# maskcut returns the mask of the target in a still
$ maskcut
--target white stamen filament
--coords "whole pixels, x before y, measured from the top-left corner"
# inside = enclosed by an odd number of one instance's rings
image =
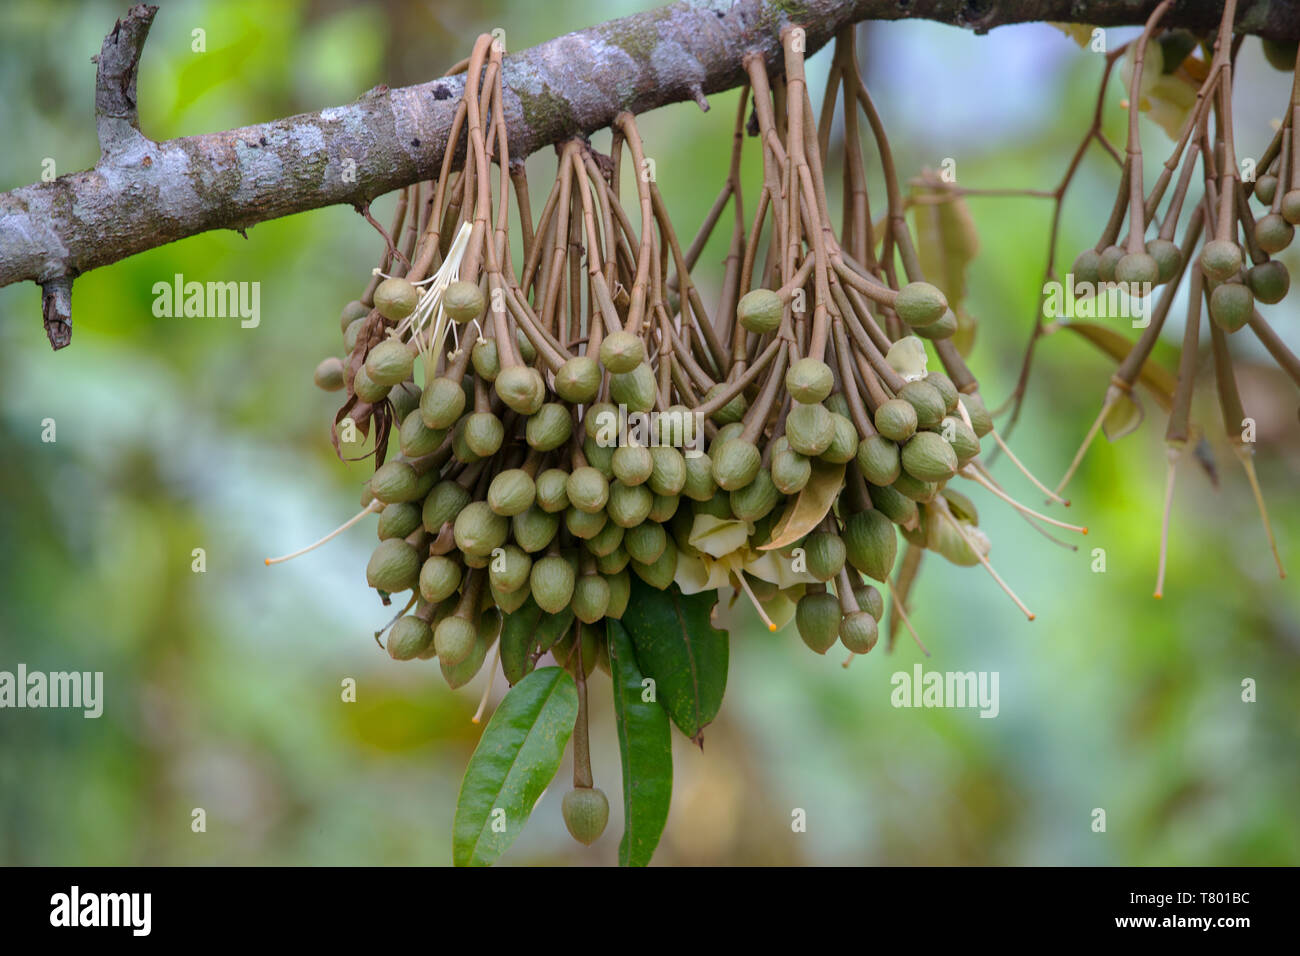
[[[1119,390],[1113,384],[1107,391],[1100,412],[1090,427],[1080,447],[1057,488],[1058,493],[1063,490],[1072,478],[1102,426],[1108,413],[1119,397]]]
[[[271,565],[285,562],[308,552],[326,543],[358,522],[367,515],[380,511],[384,507],[383,503],[375,499],[361,511],[343,524],[314,543],[289,554],[279,557],[265,559],[265,565]]]
[[[972,466],[968,465],[959,472],[962,476],[975,481],[1023,514],[1063,529],[1087,535],[1088,531],[1087,526],[1076,526],[1044,515],[1015,500],[995,485],[987,480],[976,470]]]
[[[448,252],[447,258],[434,276],[434,282],[422,297],[416,309],[408,319],[413,330],[413,336],[426,354],[435,355],[441,353],[450,320],[442,306],[442,296],[448,286],[459,279],[459,268],[466,252],[472,230],[471,223],[463,223]],[[427,344],[419,342],[419,338],[423,333],[432,315],[433,325]]]
[[[1015,593],[1005,582],[996,571],[981,550],[977,542],[973,540],[962,525],[944,505],[936,508],[943,517],[951,524],[987,571],[1000,587],[1026,616],[1031,621],[1035,619],[1035,614],[1028,609]]]
[[[1252,458],[1253,450],[1243,445],[1238,445],[1235,450],[1248,477],[1261,519],[1281,579],[1285,579],[1286,573],[1277,548],[1261,489],[1259,485]]]
[[[917,645],[923,652],[927,658],[932,656],[919,637],[905,610],[904,602],[896,591],[892,580],[886,579],[886,584],[890,593],[893,609],[897,611],[906,628]]]
[[[1175,479],[1176,466],[1181,450],[1171,446],[1167,450],[1167,469],[1164,495],[1162,523],[1156,587],[1153,596],[1157,599],[1162,599],[1167,561],[1167,549]]]
[[[472,718],[472,723],[476,724],[480,723],[488,702],[489,696],[495,681],[496,666],[500,655],[500,639],[493,644],[492,655],[485,669],[488,676],[485,685],[478,707]]]
[[[751,601],[760,617],[768,627],[769,631],[775,632],[777,627],[768,616],[746,581],[743,572],[737,572],[736,577],[739,582],[741,588]]]
[[[1050,490],[1025,467],[1015,455],[1010,448],[1003,440],[995,429],[990,431],[990,433],[1001,450],[1005,453],[1015,466],[1019,470],[1025,475],[1034,486],[1047,495],[1050,500],[1062,504],[1068,508],[1070,501],[1062,497],[1057,493]]]

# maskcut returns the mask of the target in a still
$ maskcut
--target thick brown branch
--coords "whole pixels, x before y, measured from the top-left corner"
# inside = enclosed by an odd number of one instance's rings
[[[170,242],[213,229],[242,229],[269,219],[334,204],[361,206],[385,192],[436,176],[465,77],[459,76],[399,89],[377,87],[350,104],[239,129],[154,143],[138,131],[135,86],[139,54],[155,10],[142,4],[132,8],[107,37],[99,58],[95,113],[103,155],[95,168],[0,194],[0,286],[28,279],[46,285]],[[513,155],[521,157],[576,134],[589,134],[610,124],[620,111],[638,113],[744,84],[744,56],[758,51],[770,65],[780,63],[780,30],[793,21],[806,27],[808,54],[822,47],[841,27],[867,19],[926,18],[983,32],[1004,24],[1042,20],[1081,22],[1106,26],[1142,22],[1156,0],[689,0],[566,35],[504,59],[505,112]],[[1238,30],[1279,38],[1300,37],[1300,0],[1241,0]],[[1168,24],[1209,29],[1217,19],[1216,4],[1179,0],[1164,21]]]

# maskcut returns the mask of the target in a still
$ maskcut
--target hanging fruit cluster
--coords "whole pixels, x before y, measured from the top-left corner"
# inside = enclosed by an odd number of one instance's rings
[[[454,172],[449,148],[438,180],[409,187],[400,198],[383,260],[364,295],[341,313],[345,357],[321,363],[316,384],[347,394],[332,433],[341,455],[357,458],[368,435],[377,460],[356,519],[377,512],[379,541],[365,572],[370,587],[404,605],[386,629],[386,651],[396,659],[436,659],[449,686],[462,687],[491,659],[513,686],[484,736],[500,735],[530,699],[560,715],[556,761],[574,735],[574,789],[564,798],[564,819],[576,839],[590,844],[604,829],[609,803],[594,783],[587,748],[586,681],[595,669],[656,673],[637,617],[733,588],[747,596],[772,631],[792,620],[803,642],[820,654],[839,642],[852,658],[875,647],[895,565],[900,565],[892,609],[907,624],[903,600],[923,550],[994,573],[974,503],[950,485],[957,476],[990,491],[1036,523],[1087,531],[1037,514],[1009,497],[980,464],[983,439],[1002,443],[958,347],[972,325],[924,275],[881,119],[859,75],[852,30],[839,36],[824,110],[814,117],[804,74],[802,30],[788,28],[779,71],[756,55],[745,63],[750,83],[738,106],[730,174],[699,235],[683,250],[631,114],[617,116],[609,157],[577,138],[557,146],[557,177],[534,221],[523,164],[511,159],[502,109],[501,49],[486,35],[473,48],[451,140],[466,142],[464,170]],[[691,270],[729,202],[735,219],[718,302],[711,317]],[[469,817],[481,768],[475,754],[457,820],[457,861],[482,862],[509,845]],[[837,104],[845,127],[843,206],[836,228],[823,173]],[[872,221],[859,128],[864,116],[883,169],[888,206],[881,229]],[[748,137],[761,143],[763,178],[751,217],[742,200],[739,158]],[[519,792],[536,797],[556,768],[544,759]],[[695,737],[712,714],[682,715],[665,701],[668,716]],[[621,166],[631,159],[636,195],[622,195]],[[511,227],[517,215],[523,262],[512,261]]]
[[[1237,3],[1227,0],[1216,37],[1202,41],[1182,30],[1160,31],[1160,21],[1172,4],[1167,0],[1154,9],[1139,40],[1110,56],[1111,64],[1126,52],[1129,116],[1127,145],[1113,211],[1096,245],[1080,253],[1072,265],[1077,287],[1089,292],[1118,287],[1134,300],[1158,294],[1140,338],[1132,344],[1095,328],[1077,327],[1119,362],[1105,393],[1100,411],[1056,492],[1064,489],[1100,429],[1114,439],[1137,427],[1144,415],[1135,386],[1148,385],[1169,415],[1165,438],[1169,448],[1160,554],[1155,596],[1162,597],[1176,465],[1190,445],[1214,478],[1209,449],[1190,413],[1203,333],[1207,333],[1224,429],[1247,475],[1279,574],[1285,576],[1253,464],[1254,450],[1229,348],[1229,338],[1247,328],[1288,376],[1300,387],[1300,363],[1257,308],[1281,302],[1291,288],[1288,268],[1276,255],[1290,246],[1300,215],[1300,65],[1296,45],[1263,44],[1270,63],[1294,76],[1280,127],[1256,164],[1238,162],[1232,115],[1234,66],[1243,37],[1232,35]],[[1194,100],[1177,128],[1174,148],[1148,191],[1144,183],[1138,107],[1174,71],[1187,78],[1199,77]],[[1177,376],[1172,388],[1159,388],[1162,376],[1149,360],[1185,276],[1187,280],[1186,321]],[[1187,202],[1194,183],[1201,185],[1199,197]],[[1243,176],[1243,167],[1258,171],[1258,175]]]

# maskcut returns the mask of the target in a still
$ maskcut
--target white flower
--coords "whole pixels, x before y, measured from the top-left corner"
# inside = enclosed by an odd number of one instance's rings
[[[816,583],[817,579],[806,571],[797,572],[792,569],[792,562],[773,551],[761,552],[750,547],[749,542],[752,526],[746,522],[734,519],[721,519],[704,513],[695,516],[687,542],[699,552],[695,556],[680,550],[674,579],[683,594],[692,594],[733,585],[744,591],[772,631],[788,622],[792,606],[788,600],[769,602],[781,624],[775,623],[751,591],[743,575],[747,573],[784,589],[800,584]]]
[[[409,339],[417,344],[423,354],[436,356],[440,353],[448,330],[453,324],[442,308],[442,297],[448,286],[459,280],[459,268],[464,257],[472,230],[471,224],[467,222],[462,224],[441,266],[433,276],[413,283],[417,287],[428,286],[421,290],[421,295],[414,311],[393,330],[392,334],[400,339],[410,332]],[[375,274],[384,275],[376,269]]]

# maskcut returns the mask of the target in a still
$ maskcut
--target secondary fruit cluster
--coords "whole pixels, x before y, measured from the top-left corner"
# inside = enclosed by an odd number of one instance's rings
[[[1247,420],[1229,342],[1246,328],[1286,375],[1300,387],[1300,362],[1258,308],[1278,304],[1289,294],[1291,277],[1279,255],[1291,245],[1300,216],[1300,55],[1295,44],[1264,43],[1267,60],[1292,75],[1290,95],[1273,138],[1257,161],[1238,158],[1232,103],[1240,44],[1233,39],[1234,3],[1225,5],[1216,37],[1200,39],[1182,30],[1161,30],[1159,20],[1169,5],[1159,5],[1127,52],[1129,123],[1126,155],[1111,215],[1096,245],[1081,252],[1072,265],[1077,287],[1088,293],[1117,285],[1139,300],[1151,296],[1150,319],[1135,343],[1102,341],[1103,332],[1082,325],[1078,330],[1104,347],[1119,364],[1106,389],[1100,413],[1056,491],[1061,493],[1101,427],[1112,441],[1138,426],[1144,416],[1136,386],[1160,380],[1175,381],[1173,387],[1154,387],[1157,399],[1167,411],[1168,469],[1155,597],[1162,597],[1176,465],[1190,446],[1215,478],[1210,451],[1192,414],[1192,398],[1206,338],[1224,431],[1248,478],[1279,575],[1286,576],[1253,465],[1254,441],[1245,430]],[[1174,148],[1149,190],[1144,180],[1138,104],[1173,73],[1200,78],[1194,99],[1189,90]],[[1176,377],[1154,367],[1151,357],[1185,276],[1188,280],[1181,354]]]

